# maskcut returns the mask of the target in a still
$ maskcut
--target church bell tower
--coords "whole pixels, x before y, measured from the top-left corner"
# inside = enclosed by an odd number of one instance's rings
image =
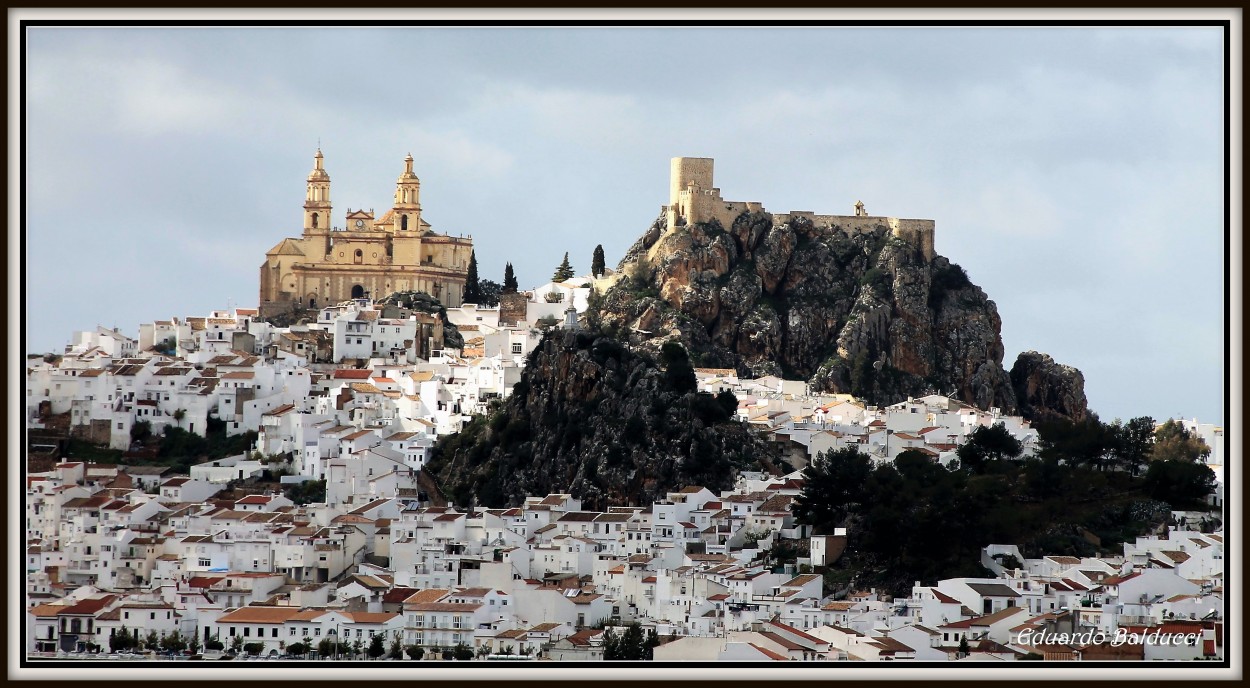
[[[307,187],[306,200],[304,206],[304,233],[329,231],[331,223],[330,178],[323,166],[323,156],[319,147],[315,155],[315,166],[307,178]]]
[[[397,233],[411,232],[415,233],[420,230],[420,219],[421,207],[419,201],[420,182],[413,170],[414,160],[410,153],[404,158],[405,170],[398,178],[396,187],[393,211],[394,215],[394,227]]]

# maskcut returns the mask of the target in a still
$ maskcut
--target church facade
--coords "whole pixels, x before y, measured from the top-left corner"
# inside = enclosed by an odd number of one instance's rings
[[[333,226],[329,176],[318,148],[314,168],[308,176],[301,237],[284,239],[268,251],[260,270],[259,302],[262,315],[287,311],[296,307],[313,308],[361,297],[380,299],[394,292],[421,291],[430,294],[449,308],[461,305],[472,247],[472,238],[435,234],[421,216],[420,182],[413,170],[413,156],[404,158],[405,167],[396,184],[393,207],[378,219],[372,211],[347,209],[344,227]]]

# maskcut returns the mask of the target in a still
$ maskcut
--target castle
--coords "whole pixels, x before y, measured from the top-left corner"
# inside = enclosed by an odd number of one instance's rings
[[[666,232],[687,224],[705,223],[715,218],[725,230],[730,228],[734,220],[744,212],[767,212],[759,202],[726,201],[721,197],[720,189],[713,186],[713,158],[678,157],[671,160],[670,186],[670,203],[661,209],[666,219]],[[906,219],[867,215],[862,202],[856,202],[854,215],[818,215],[808,211],[792,211],[786,214],[772,214],[774,224],[784,224],[797,217],[804,217],[820,228],[838,228],[851,234],[871,232],[884,225],[896,236],[919,248],[926,261],[934,258],[934,220]]]
[[[317,149],[314,169],[308,174],[302,237],[284,239],[268,251],[260,270],[259,302],[262,316],[301,307],[311,308],[361,297],[381,298],[394,292],[421,291],[432,295],[448,308],[461,305],[472,248],[472,239],[435,234],[421,217],[420,182],[413,170],[413,157],[409,154],[404,160],[405,167],[396,184],[393,207],[377,220],[372,211],[347,209],[344,228],[331,226],[330,178],[323,164],[323,153]]]

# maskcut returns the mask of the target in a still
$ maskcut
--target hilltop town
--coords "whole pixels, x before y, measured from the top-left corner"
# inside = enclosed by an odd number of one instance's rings
[[[828,590],[821,573],[846,547],[845,532],[815,533],[790,511],[804,484],[800,468],[819,453],[854,446],[881,463],[911,449],[947,465],[972,431],[1001,424],[1033,454],[1038,434],[1025,420],[935,395],[877,408],[847,395],[811,394],[803,382],[770,377],[746,380],[727,369],[696,369],[700,390],[735,394],[738,418],[783,447],[792,474],[742,473],[734,489],[717,493],[693,484],[652,503],[590,512],[571,494],[534,495],[513,508],[488,509],[449,505],[422,470],[433,443],[510,393],[544,328],[576,328],[592,279],[575,278],[526,290],[522,315],[469,304],[446,310],[465,340],[461,349],[444,348],[436,318],[359,299],[321,308],[316,322],[275,328],[247,308],[145,323],[136,338],[105,328],[77,333],[62,355],[27,360],[26,420],[31,451],[25,494],[27,653],[59,657],[96,649],[108,657],[146,646],[154,651],[285,657],[404,657],[575,661],[622,657],[622,639],[636,623],[654,660],[971,661],[1218,658],[1223,656],[1223,532],[1199,532],[1201,514],[1175,513],[1167,531],[1139,538],[1114,556],[1025,558],[1009,543],[985,548],[983,577],[917,581],[910,596],[892,598],[874,589]],[[153,438],[174,430],[246,439],[246,450],[173,471],[136,440],[136,428]],[[115,449],[111,464],[64,457],[64,451],[90,440]],[[1190,422],[1188,427],[1209,439],[1212,465],[1224,460],[1218,428]],[[773,548],[799,545],[803,554],[780,566],[769,558]],[[301,486],[325,486],[307,500]]]
[[[258,305],[141,323],[135,337],[114,327],[75,332],[64,350],[25,359],[25,651],[29,657],[447,661],[1182,661],[1223,659],[1226,653],[1222,477],[1192,510],[1168,509],[1150,531],[1108,548],[1086,529],[1087,551],[1023,552],[1021,542],[988,543],[965,565],[981,575],[915,580],[909,591],[857,585],[838,575],[858,533],[801,518],[813,468],[847,451],[874,467],[901,465],[959,469],[965,447],[992,431],[1016,447],[1003,461],[1024,462],[1047,451],[1034,417],[1085,419],[1081,374],[1034,353],[1004,370],[996,309],[957,266],[933,252],[933,222],[868,215],[860,202],[853,215],[767,214],[760,203],[725,201],[713,185],[711,158],[675,158],[662,217],[618,266],[503,293],[497,307],[470,302],[472,239],[435,234],[421,216],[418,181],[408,155],[388,213],[348,209],[346,228],[332,226],[329,176],[319,150],[307,183],[302,237],[284,239],[265,254]],[[543,345],[591,326],[590,315],[643,349],[650,339],[660,352],[682,333],[704,338],[687,397],[711,402],[724,422],[766,443],[777,461],[724,474],[728,488],[664,483],[644,502],[590,501],[554,469],[555,490],[494,503],[481,495],[449,497],[430,470],[438,445],[488,418],[506,435],[515,423],[501,409],[528,380]],[[798,242],[846,259],[847,291],[842,300],[789,256]],[[1224,430],[1193,419],[1167,425],[1206,448],[1199,461],[1223,476]],[[806,371],[807,380],[779,374],[780,326],[817,320],[829,331],[808,330],[786,369]],[[944,374],[945,367],[970,373],[948,395],[908,391]],[[620,341],[600,349],[603,359],[622,360]],[[947,355],[919,356],[922,340]],[[912,515],[896,525],[905,530],[923,527]],[[711,305],[703,283],[723,290]],[[743,312],[739,292],[759,304]],[[893,329],[910,344],[891,347]],[[948,324],[963,328],[950,346]]]

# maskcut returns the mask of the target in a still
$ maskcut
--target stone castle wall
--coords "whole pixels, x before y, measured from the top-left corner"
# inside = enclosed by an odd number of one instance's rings
[[[670,203],[663,208],[669,231],[684,224],[702,223],[715,219],[725,228],[729,228],[737,217],[746,212],[767,212],[760,202],[725,201],[720,194],[720,189],[713,186],[713,158],[673,158],[671,162]],[[817,228],[836,229],[852,234],[869,233],[883,225],[887,226],[892,234],[920,249],[927,260],[934,258],[934,220],[920,219],[904,219],[882,216],[816,214],[810,211],[792,211],[784,214],[771,214],[775,224],[784,224],[796,217],[803,217],[811,221]]]

